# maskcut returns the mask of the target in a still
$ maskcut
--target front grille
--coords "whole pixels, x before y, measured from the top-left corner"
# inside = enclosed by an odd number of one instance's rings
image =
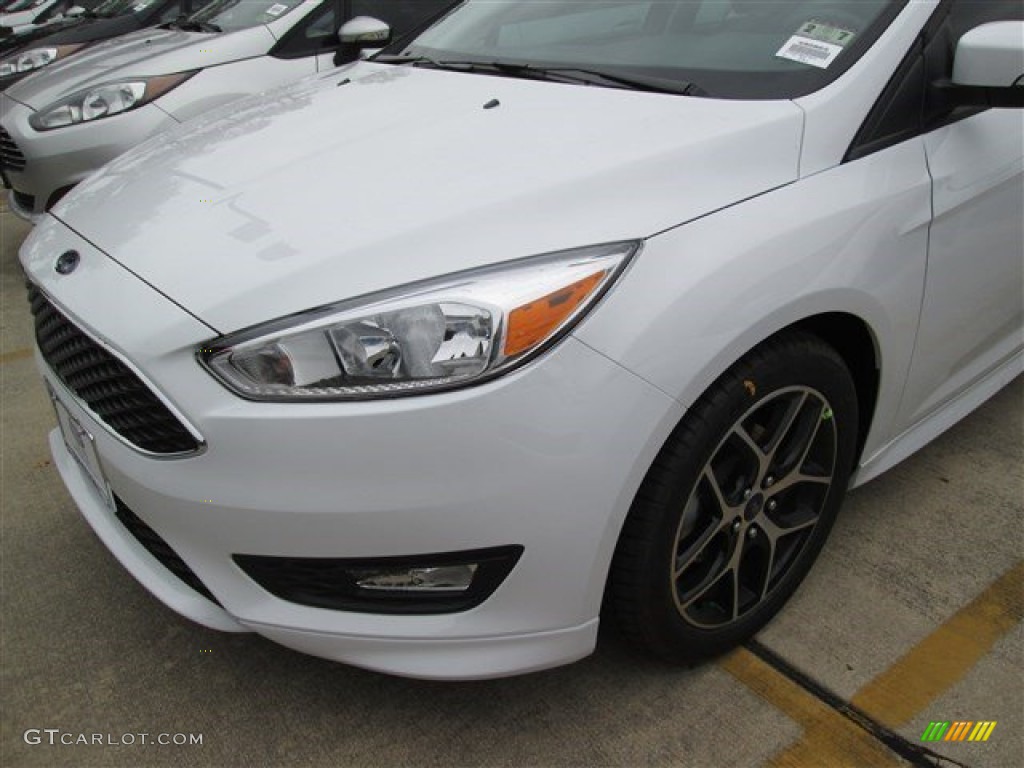
[[[196,451],[201,445],[169,410],[129,368],[86,335],[50,303],[44,294],[34,285],[28,283],[29,300],[34,318],[36,340],[43,357],[60,380],[85,403],[96,416],[131,444],[154,454],[182,454]]]
[[[206,598],[218,604],[219,603],[206,586],[165,540],[135,514],[122,500],[115,496],[116,516],[134,538],[156,559],[182,582]]]
[[[26,159],[8,132],[0,125],[0,167],[16,171],[20,171],[24,169],[26,165]]]

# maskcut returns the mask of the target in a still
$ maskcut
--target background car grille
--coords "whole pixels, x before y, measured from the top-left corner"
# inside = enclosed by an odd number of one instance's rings
[[[128,531],[148,552],[181,581],[206,598],[218,604],[219,603],[206,586],[165,540],[143,521],[119,498],[114,496],[116,506],[115,515]]]
[[[20,171],[24,169],[26,164],[26,160],[23,154],[7,131],[0,125],[0,167],[16,171]]]
[[[73,392],[110,428],[135,446],[155,454],[177,454],[195,452],[200,446],[199,442],[129,368],[91,339],[54,307],[37,287],[28,283],[29,300],[34,318],[36,340],[43,357],[60,380]]]

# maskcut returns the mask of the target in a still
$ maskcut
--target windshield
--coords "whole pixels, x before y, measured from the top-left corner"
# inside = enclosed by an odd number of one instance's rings
[[[591,0],[546,0],[540,3],[517,0],[466,0],[432,27],[411,41],[388,47],[384,61],[424,57],[423,66],[448,61],[528,65],[532,68],[492,70],[503,76],[536,77],[544,67],[563,72],[572,68],[690,83],[703,95],[725,98],[792,98],[819,89],[848,68],[873,43],[907,0],[657,0],[653,2],[595,2]]]
[[[189,21],[201,24],[210,24],[225,32],[235,31],[261,24],[270,23],[284,15],[299,5],[304,0],[215,0],[207,6],[189,17]]]
[[[106,18],[118,16],[129,13],[141,12],[151,7],[156,4],[157,0],[104,0],[93,8],[93,15]]]
[[[4,13],[11,13],[30,9],[42,4],[46,0],[14,0],[14,2],[9,3],[0,7],[0,11]]]

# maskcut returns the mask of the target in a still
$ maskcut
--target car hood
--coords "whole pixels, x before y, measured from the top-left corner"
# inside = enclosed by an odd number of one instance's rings
[[[139,29],[139,21],[132,13],[112,18],[77,18],[52,23],[33,31],[31,35],[18,35],[25,38],[19,42],[19,48],[26,50],[33,47],[91,42],[121,35]]]
[[[12,86],[5,92],[13,99],[35,110],[41,109],[70,94],[96,84],[113,81],[123,77],[135,77],[168,74],[213,66],[241,59],[265,54],[276,41],[266,26],[261,25],[231,33],[209,34],[173,29],[152,28],[141,30],[97,44],[67,59],[44,68]]]
[[[421,279],[525,256],[590,244],[646,237],[796,179],[803,113],[790,102],[725,101],[361,63],[240,102],[139,146],[82,184],[53,210],[55,215],[129,269],[215,329],[226,332],[297,311]]]
[[[67,18],[55,21],[42,25],[24,28],[6,37],[0,37],[0,56],[5,56],[16,50],[28,47],[31,43],[66,29],[82,24],[89,20],[77,17],[75,18]]]

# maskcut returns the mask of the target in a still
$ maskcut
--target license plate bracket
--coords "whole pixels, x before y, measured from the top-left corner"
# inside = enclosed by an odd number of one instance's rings
[[[49,395],[57,416],[58,425],[64,442],[70,454],[84,471],[107,506],[114,509],[113,496],[105,476],[92,434],[74,417],[54,390],[48,385]]]

